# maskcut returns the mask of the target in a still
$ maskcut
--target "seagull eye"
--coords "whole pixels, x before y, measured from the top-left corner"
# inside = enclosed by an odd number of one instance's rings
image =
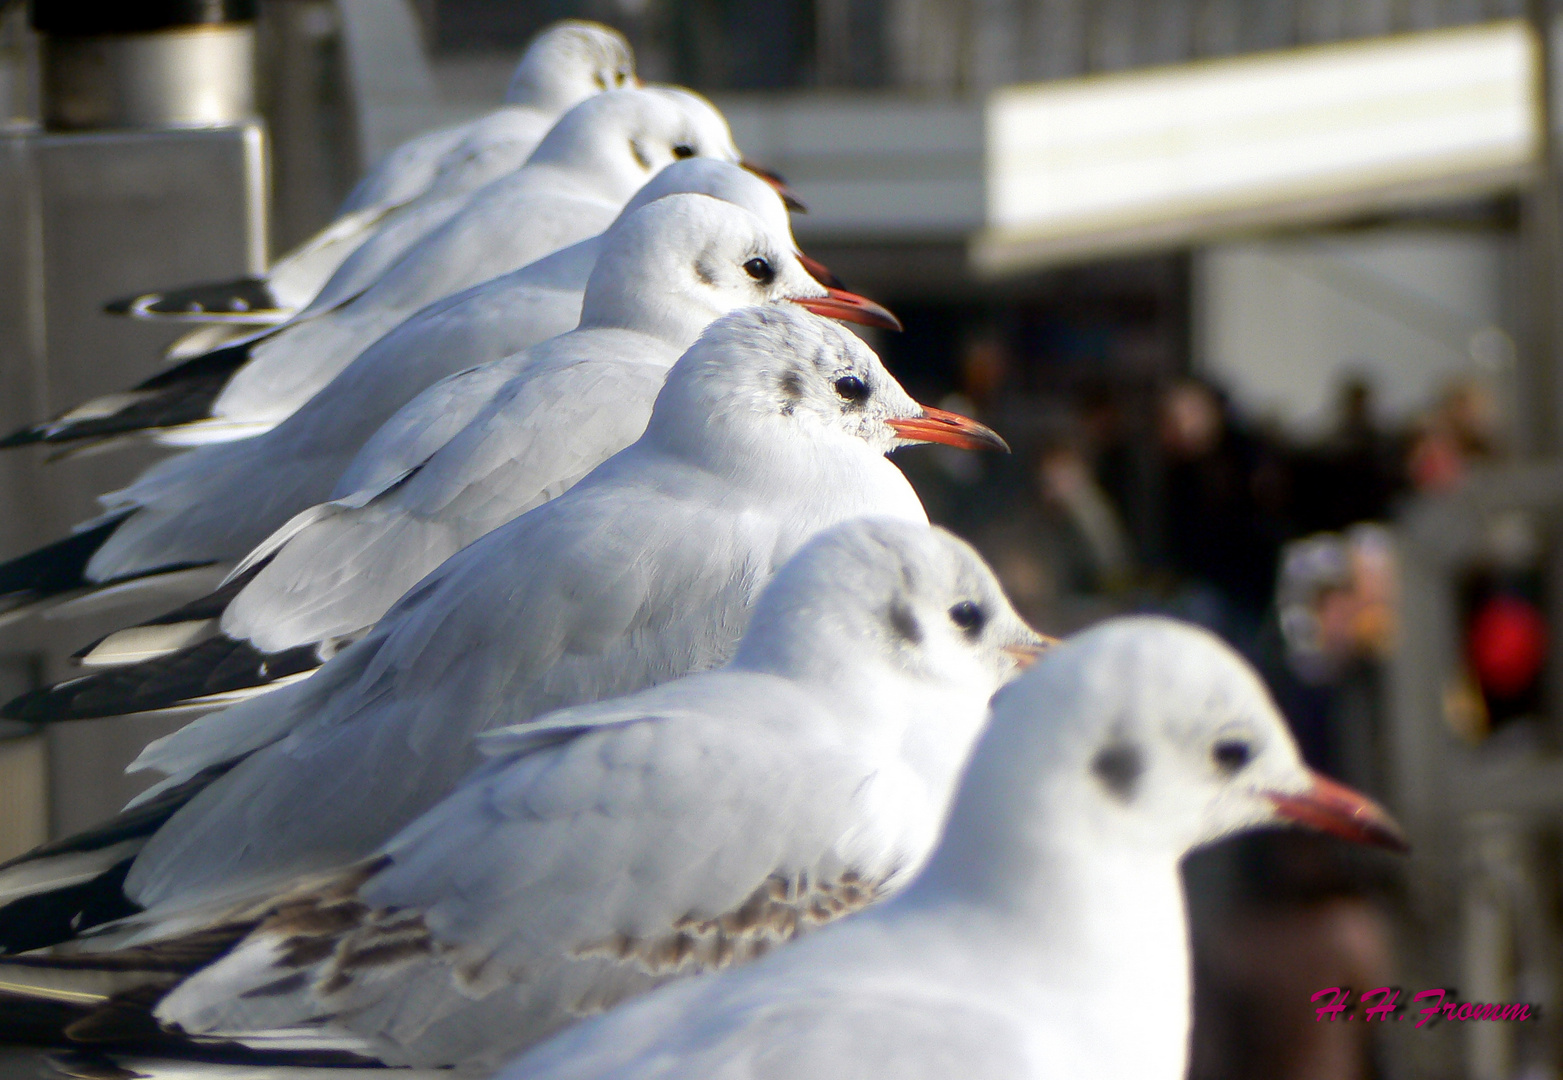
[[[855,403],[860,403],[866,400],[870,394],[869,388],[862,379],[855,376],[843,376],[835,381],[834,386],[835,390],[843,399]]]
[[[980,606],[970,600],[957,603],[949,611],[949,615],[953,623],[970,636],[975,636],[982,630],[987,618],[986,614]]]
[[[1252,748],[1248,743],[1240,740],[1223,740],[1215,745],[1212,751],[1212,756],[1220,769],[1229,774],[1235,773],[1248,764],[1252,757]]]
[[[673,156],[678,159],[686,159],[694,157],[696,153],[694,146],[686,144],[679,144],[672,147],[672,152]]]
[[[769,261],[760,257],[754,257],[743,263],[743,269],[751,278],[763,284],[768,284],[772,282],[775,276],[775,271]]]

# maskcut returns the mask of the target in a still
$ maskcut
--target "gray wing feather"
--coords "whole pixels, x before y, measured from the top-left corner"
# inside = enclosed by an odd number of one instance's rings
[[[566,246],[602,232],[617,214],[617,205],[548,186],[549,175],[528,177],[525,170],[482,189],[465,209],[413,246],[365,291],[340,307],[300,320],[275,337],[225,387],[212,409],[226,419],[281,418],[307,400],[375,339],[430,302],[521,267]],[[327,304],[330,284],[318,303]]]
[[[154,466],[127,487],[103,497],[105,507],[137,506],[147,512],[120,529],[96,555],[89,573],[100,580],[183,561],[236,561],[301,511],[332,496],[332,485],[347,470],[339,496],[375,479],[353,474],[354,457],[385,422],[429,385],[457,370],[506,357],[573,328],[579,320],[581,294],[599,247],[594,237],[506,276],[431,304],[365,350],[341,373],[281,424],[262,435],[187,451]],[[403,425],[416,432],[429,417],[414,413]],[[395,444],[407,435],[392,428],[380,442]],[[430,412],[448,426],[450,418]]]
[[[266,276],[269,291],[280,307],[296,311],[308,306],[342,263],[374,236],[388,208],[374,207],[344,213],[327,226],[274,262]]]
[[[145,765],[223,761],[231,744],[273,739],[172,818],[146,848],[127,879],[127,890],[144,906],[184,892],[211,889],[230,879],[333,865],[364,856],[444,795],[478,759],[471,736],[489,727],[523,721],[550,709],[629,692],[726,661],[741,633],[750,603],[774,568],[733,563],[733,553],[771,547],[716,534],[698,503],[653,499],[622,484],[600,490],[541,507],[460,551],[406,595],[368,637],[345,650],[310,679],[228,711],[249,713],[240,724],[209,717],[155,745]],[[650,612],[696,611],[708,616],[674,623],[649,639],[641,634]]]
[[[361,448],[341,474],[331,495],[335,499],[347,498],[367,489],[383,490],[391,483],[418,468],[471,421],[526,360],[520,355],[508,358],[453,373],[429,386],[392,415]]]
[[[386,210],[406,203],[427,191],[439,169],[443,157],[461,143],[476,122],[469,122],[430,131],[403,142],[388,153],[353,188],[339,209],[340,215],[368,209]]]
[[[666,372],[659,364],[584,361],[531,367],[505,385],[469,424],[421,463],[411,464],[411,453],[396,463],[416,472],[364,505],[324,515],[286,543],[223,613],[222,628],[229,637],[249,639],[265,652],[352,635],[372,625],[406,591],[460,549],[504,523],[566,491],[599,464],[640,436]],[[447,405],[451,392],[489,381],[490,372],[475,372],[455,385],[441,385],[424,394],[419,411],[430,418],[405,450],[417,451],[417,443],[434,442],[463,410]],[[647,341],[645,352],[654,356],[656,343]]]
[[[827,880],[846,872],[840,837],[865,814],[851,807],[866,780],[860,759],[836,753],[814,720],[818,707],[780,679],[722,674],[563,714],[549,723],[552,743],[493,760],[457,792],[400,834],[385,850],[390,865],[359,889],[359,899],[384,915],[369,919],[324,962],[282,963],[277,943],[261,934],[186,989],[181,1024],[236,1031],[257,1023],[280,1026],[323,1014],[384,1042],[397,1061],[481,1060],[493,1065],[549,1031],[675,977],[726,967],[836,913],[784,885],[770,906],[754,904],[755,893],[800,879]],[[311,973],[288,1014],[277,993],[254,1005],[242,997],[245,986],[277,985],[303,967]],[[879,849],[853,862],[855,875],[882,880],[895,869]]]

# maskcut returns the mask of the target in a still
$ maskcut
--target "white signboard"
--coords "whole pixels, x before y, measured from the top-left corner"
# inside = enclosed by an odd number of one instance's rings
[[[980,269],[997,273],[1082,255],[1163,246],[1262,225],[1300,223],[1454,194],[1511,188],[1524,177],[1536,154],[1538,130],[1533,98],[1536,44],[1525,22],[1508,21],[1458,29],[1316,47],[1065,82],[1005,88],[993,93],[986,109],[985,227],[972,244],[973,261]]]

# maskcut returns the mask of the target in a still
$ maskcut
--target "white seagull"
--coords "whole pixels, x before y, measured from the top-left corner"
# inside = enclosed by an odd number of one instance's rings
[[[422,198],[443,199],[468,193],[522,165],[560,115],[591,95],[636,84],[632,49],[620,33],[604,25],[577,20],[561,20],[536,35],[523,54],[499,108],[472,121],[427,132],[396,147],[356,185],[332,223],[275,262],[265,277],[208,283],[135,296],[108,304],[110,312],[183,321],[255,324],[281,322],[307,305],[347,257],[386,223],[387,215]]]
[[[902,520],[858,519],[816,536],[782,569],[755,605],[754,617],[730,664],[622,698],[565,710],[482,737],[487,761],[454,792],[363,863],[264,897],[202,913],[149,911],[77,943],[83,953],[0,962],[4,993],[32,1002],[96,974],[101,981],[59,1018],[98,1050],[112,1049],[114,1028],[143,1035],[152,1017],[167,1035],[272,1048],[285,1032],[301,1047],[361,1040],[361,1053],[389,1063],[487,1073],[554,1030],[670,980],[726,969],[900,890],[931,851],[958,775],[998,687],[1039,654],[1046,643],[1019,620],[979,555],[949,533]],[[136,1010],[143,1027],[128,1026],[109,999]],[[0,1040],[13,1018],[0,994]],[[104,951],[98,943],[117,939],[133,945]]]
[[[604,230],[645,182],[673,161],[697,156],[739,161],[725,121],[709,102],[691,92],[670,88],[613,90],[590,98],[566,112],[522,167],[467,196],[459,212],[396,258],[382,273],[378,262],[367,276],[359,272],[389,232],[383,229],[340,268],[313,304],[280,328],[184,361],[125,392],[95,399],[50,422],[23,429],[0,441],[4,447],[149,432],[168,445],[190,445],[242,437],[270,429],[310,398],[370,344],[426,304],[521,266]]]
[[[115,904],[82,884],[96,860],[101,888],[144,907],[344,864],[366,856],[449,792],[478,759],[472,737],[486,729],[523,722],[548,711],[632,692],[730,660],[755,600],[779,566],[816,533],[847,519],[879,515],[925,524],[923,508],[901,472],[883,456],[897,446],[929,440],[964,446],[1002,446],[996,435],[970,420],[927,412],[904,392],[865,345],[839,325],[789,304],[742,309],[717,321],[669,372],[644,435],[566,493],[470,544],[417,585],[364,637],[304,681],[202,718],[148,747],[135,766],[168,775],[119,821],[97,831],[103,844],[72,843],[61,857],[30,858],[0,875],[0,895],[21,896],[33,910],[57,866],[72,882],[54,909],[65,928]],[[6,916],[0,910],[0,942],[17,947]]]
[[[497,527],[563,492],[642,433],[667,370],[712,321],[729,311],[759,303],[796,303],[817,313],[884,326],[895,324],[882,308],[814,280],[771,227],[740,207],[702,195],[684,194],[657,200],[616,225],[592,274],[580,327],[524,352],[443,380],[408,404],[374,437],[344,479],[349,494],[301,513],[247,556],[224,590],[152,622],[109,636],[88,657],[145,659],[73,686],[72,694],[87,690],[97,707],[133,713],[178,706],[191,699],[263,688],[322,662],[371,627],[400,596],[457,551]]]
[[[105,603],[153,589],[173,590],[189,577],[220,578],[188,567],[236,563],[296,514],[334,497],[350,495],[360,484],[334,492],[339,478],[363,445],[399,408],[440,378],[529,348],[578,325],[584,286],[610,231],[429,306],[374,344],[306,404],[271,431],[255,437],[191,449],[154,465],[129,486],[99,500],[117,521],[103,529],[90,551],[78,536],[52,546],[61,556],[51,590],[17,588],[8,599],[15,617],[66,601],[75,607]],[[795,248],[783,200],[769,184],[739,166],[706,157],[675,162],[641,189],[619,218],[667,194],[704,193],[747,208],[763,221],[779,245]],[[104,649],[89,648],[88,664],[131,662],[195,640],[186,630],[164,630],[118,638]],[[193,615],[184,613],[171,621],[188,626]]]
[[[1404,846],[1394,823],[1366,798],[1308,772],[1259,678],[1236,654],[1207,633],[1165,620],[1141,618],[1111,621],[1056,648],[995,699],[992,721],[973,754],[942,839],[927,868],[900,896],[741,970],[669,987],[562,1033],[501,1070],[498,1080],[846,1080],[1181,1080],[1186,1069],[1191,995],[1188,942],[1179,863],[1190,850],[1242,830],[1294,822],[1381,846]]]

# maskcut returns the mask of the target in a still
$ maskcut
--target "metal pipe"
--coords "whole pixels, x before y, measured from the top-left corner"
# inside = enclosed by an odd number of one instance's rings
[[[247,23],[140,34],[45,38],[41,52],[43,121],[50,130],[77,130],[201,126],[240,122],[254,113],[254,29]]]
[[[254,0],[141,0],[134,4],[85,3],[80,0],[33,0],[30,13],[33,27],[41,34],[42,117],[48,130],[65,131],[206,126],[239,123],[253,115],[255,109]]]

